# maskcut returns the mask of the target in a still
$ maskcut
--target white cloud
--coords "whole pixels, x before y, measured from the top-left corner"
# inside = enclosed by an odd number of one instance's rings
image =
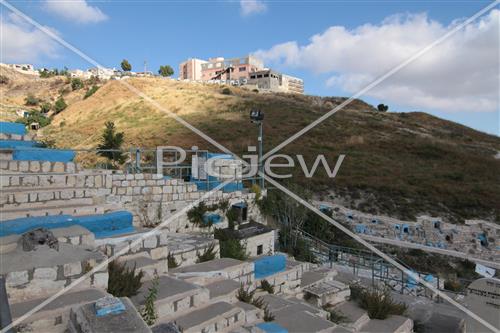
[[[494,10],[475,22],[470,24],[399,72],[370,91],[366,94],[384,101],[419,109],[431,109],[447,111],[498,111],[499,45],[499,30],[500,10]],[[337,87],[349,93],[355,93],[377,78],[407,59],[442,36],[461,21],[456,21],[447,26],[429,19],[426,14],[408,14],[388,17],[378,25],[366,24],[350,30],[342,26],[332,26],[322,33],[312,36],[307,44],[301,45],[294,41],[278,44],[267,50],[258,50],[255,54],[271,64],[286,67],[309,70],[314,73],[332,75],[326,84],[333,87]]]
[[[267,5],[263,2],[259,0],[240,0],[241,12],[243,16],[246,16],[265,12],[267,9]]]
[[[67,20],[79,23],[95,23],[107,20],[108,19],[107,15],[102,12],[99,8],[91,6],[84,0],[59,1],[47,0],[45,2],[45,8],[49,11]]]
[[[58,46],[55,41],[45,34],[45,33],[29,24],[14,13],[10,13],[9,15],[1,17],[0,27],[2,34],[1,42],[2,52],[2,62],[12,62],[16,63],[29,62],[35,62],[43,57],[54,58],[58,56]],[[57,34],[57,31],[49,27],[44,27],[46,28]]]

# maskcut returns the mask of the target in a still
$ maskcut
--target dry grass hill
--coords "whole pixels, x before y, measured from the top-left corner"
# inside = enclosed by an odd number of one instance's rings
[[[328,179],[324,173],[317,173],[313,179],[305,179],[296,168],[293,180],[311,189],[319,197],[328,197],[360,210],[410,219],[421,213],[445,216],[448,220],[459,222],[469,218],[484,218],[500,222],[500,161],[494,157],[500,150],[500,139],[421,112],[405,113],[379,113],[370,105],[357,100],[285,148],[284,153],[304,155],[309,161],[318,154],[324,154],[332,166],[340,153],[347,156],[335,180]],[[231,94],[223,94],[223,87],[154,78],[134,78],[127,81],[169,110],[175,113],[236,153],[244,153],[248,145],[255,145],[257,129],[248,119],[248,111],[255,106],[265,111],[265,150],[269,150],[341,102],[343,98],[327,98],[259,93],[231,87]],[[108,81],[91,97],[83,99],[84,90],[72,92],[62,91],[67,85],[65,78],[57,78],[20,81],[12,77],[10,84],[1,86],[2,106],[6,103],[11,107],[21,104],[26,94],[32,90],[41,98],[54,99],[61,91],[70,105],[67,109],[55,116],[51,124],[43,130],[43,135],[54,140],[57,147],[90,148],[97,146],[105,122],[112,120],[125,135],[127,146],[153,147],[157,145],[176,145],[189,148],[194,145],[213,150],[209,144],[167,115],[131,92],[118,81]],[[2,107],[3,119],[9,113]]]

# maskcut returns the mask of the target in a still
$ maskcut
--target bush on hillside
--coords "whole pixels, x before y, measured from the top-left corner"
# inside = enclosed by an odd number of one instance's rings
[[[0,75],[0,84],[7,84],[9,83],[9,79],[8,77],[4,75]]]
[[[45,102],[40,105],[40,112],[46,114],[44,113],[48,113],[51,110],[52,106],[50,103],[46,102]]]
[[[73,78],[71,81],[71,86],[73,91],[78,90],[84,87],[84,85],[81,79],[79,78]]]
[[[222,89],[221,93],[225,95],[232,95],[232,92],[230,88],[226,87]]]
[[[65,109],[66,109],[67,105],[63,97],[61,97],[55,102],[54,106],[54,110],[55,114],[57,114],[61,112]]]
[[[84,100],[85,99],[93,95],[99,88],[98,86],[94,85],[90,88],[89,88],[84,96]]]
[[[133,269],[125,268],[125,264],[121,264],[115,261],[111,261],[108,265],[108,271],[109,275],[107,292],[111,294],[116,297],[129,297],[133,296],[137,294],[142,285],[142,279],[144,275],[143,271],[141,269],[137,274],[135,271],[135,265]]]
[[[35,106],[39,104],[39,99],[34,96],[35,95],[30,94],[29,93],[25,99],[25,105],[30,106]]]

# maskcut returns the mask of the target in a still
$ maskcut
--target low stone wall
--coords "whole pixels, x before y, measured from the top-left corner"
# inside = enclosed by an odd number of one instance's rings
[[[305,262],[291,261],[287,259],[287,265],[286,270],[261,279],[258,281],[266,280],[274,287],[275,293],[279,294],[284,293],[291,293],[291,294],[300,292],[301,281],[303,273],[310,270],[310,264]],[[256,282],[256,286],[260,286],[260,282]]]
[[[81,169],[76,163],[70,162],[61,162],[39,161],[29,161],[7,160],[0,160],[0,170],[2,170],[6,173],[12,172],[35,173],[74,173],[80,171]]]

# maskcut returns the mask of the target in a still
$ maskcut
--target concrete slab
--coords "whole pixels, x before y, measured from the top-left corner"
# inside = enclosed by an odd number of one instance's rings
[[[19,248],[2,257],[2,264],[0,267],[0,274],[4,274],[11,272],[22,271],[40,267],[54,267],[61,264],[80,262],[92,259],[99,261],[105,260],[105,256],[100,252],[95,250],[91,247],[87,246],[82,246],[60,243],[59,246],[59,251],[52,249],[47,246],[43,246],[34,251],[26,252]]]
[[[158,291],[157,300],[161,300],[169,298],[173,296],[180,296],[191,294],[196,292],[201,289],[200,287],[182,280],[178,279],[168,276],[160,276],[158,284]],[[146,297],[148,294],[148,289],[152,286],[152,281],[146,281],[142,286],[139,291],[137,295],[131,297],[132,302],[137,305],[143,305]]]
[[[361,328],[360,332],[379,333],[409,333],[413,332],[413,322],[411,319],[401,316],[391,316],[384,320],[372,319],[364,326]]]
[[[208,272],[224,270],[231,267],[240,265],[245,262],[238,260],[230,258],[219,258],[213,260],[202,263],[197,264],[173,269],[170,272],[174,274],[179,273],[205,272]]]
[[[223,331],[236,326],[241,326],[245,321],[245,315],[242,309],[225,302],[218,302],[189,313],[176,319],[175,322],[181,331],[187,333],[205,331]]]
[[[226,280],[217,281],[204,286],[209,290],[210,294],[210,299],[213,300],[222,297],[236,301],[236,297],[235,296],[237,291],[240,287],[240,283],[233,280],[224,279]],[[229,300],[225,300],[229,302]]]
[[[106,333],[123,332],[146,333],[151,333],[151,329],[145,324],[140,315],[136,310],[131,301],[127,298],[119,298],[125,306],[125,311],[118,314],[112,314],[100,317],[97,318],[94,303],[90,303],[82,306],[75,310],[71,310],[70,319],[69,332],[74,333]]]
[[[366,311],[358,306],[355,302],[344,302],[332,308],[334,311],[341,314],[347,318],[346,322],[342,325],[358,330],[369,322],[370,319]]]
[[[312,332],[323,333],[329,332],[336,326],[332,322],[318,317],[304,311],[290,311],[286,307],[285,309],[278,311],[272,313],[275,315],[275,322],[287,329],[291,333],[300,333],[307,332],[314,333]]]

